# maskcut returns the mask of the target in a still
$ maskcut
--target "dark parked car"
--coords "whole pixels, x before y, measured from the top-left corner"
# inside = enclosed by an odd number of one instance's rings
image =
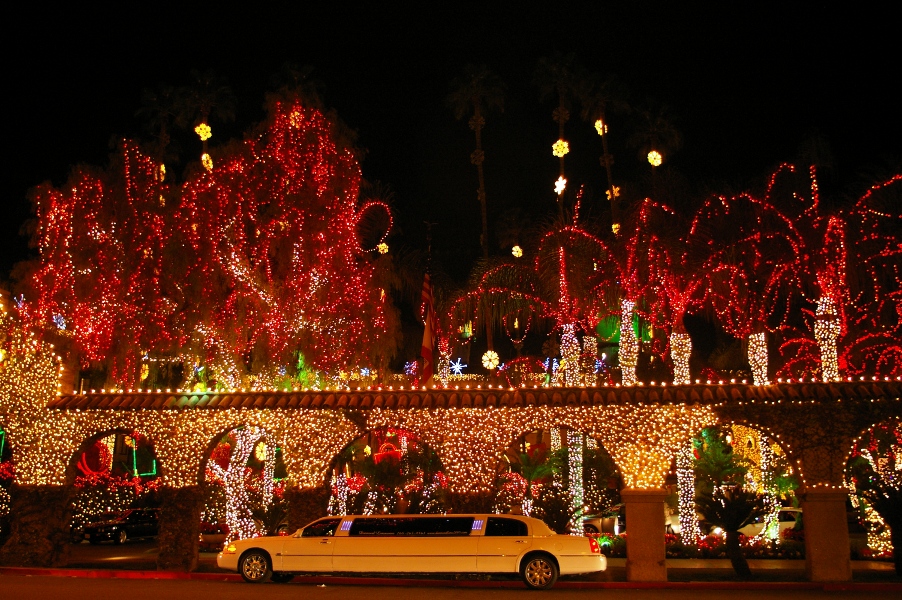
[[[121,544],[129,539],[155,537],[159,532],[158,509],[130,509],[119,513],[108,513],[102,516],[98,521],[86,524],[83,528],[83,537],[91,543],[95,544],[105,540],[110,540],[117,544]]]

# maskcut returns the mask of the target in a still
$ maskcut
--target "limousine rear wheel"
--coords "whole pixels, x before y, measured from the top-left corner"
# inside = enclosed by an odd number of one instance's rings
[[[246,582],[255,583],[262,583],[268,581],[273,575],[270,559],[267,553],[258,549],[252,549],[244,553],[241,557],[238,565],[240,574]]]
[[[551,556],[544,554],[536,554],[526,558],[521,568],[521,575],[528,588],[540,590],[551,588],[557,580],[559,573],[557,565]]]

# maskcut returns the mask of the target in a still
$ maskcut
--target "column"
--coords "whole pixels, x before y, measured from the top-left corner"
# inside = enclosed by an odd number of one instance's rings
[[[188,572],[195,570],[197,566],[199,547],[201,506],[203,501],[203,493],[200,485],[181,488],[165,488],[160,490],[161,504],[158,541],[159,545],[159,553],[157,561],[157,570]]]
[[[71,487],[44,485],[12,485],[10,491],[10,522],[11,528],[10,537],[0,550],[0,564],[9,566],[32,567],[61,567],[67,564],[70,547],[70,533],[69,529],[72,516],[72,500],[73,492]]]
[[[668,492],[661,489],[642,489],[628,488],[621,491],[621,497],[625,505],[627,550],[626,573],[627,581],[667,581],[666,556],[664,534],[664,502]]]
[[[806,554],[806,573],[809,581],[850,581],[852,578],[850,556],[850,540],[847,520],[846,507],[847,491],[840,489],[809,490],[801,494]]]

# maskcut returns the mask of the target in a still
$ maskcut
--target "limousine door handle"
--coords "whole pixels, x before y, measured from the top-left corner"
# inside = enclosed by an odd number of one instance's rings
[[[527,540],[516,540],[515,544],[516,543],[521,544],[527,543]]]
[[[325,539],[320,541],[321,544],[329,544],[331,540]]]

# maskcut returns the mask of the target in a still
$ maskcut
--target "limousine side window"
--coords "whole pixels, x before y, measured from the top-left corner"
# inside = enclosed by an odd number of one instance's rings
[[[419,537],[434,536],[466,536],[470,534],[474,521],[474,517],[429,517],[423,518],[386,517],[376,518],[356,519],[348,532],[350,536],[415,536]]]
[[[313,523],[304,528],[302,535],[302,537],[322,537],[333,536],[337,527],[341,520],[341,518],[327,518]]]
[[[486,536],[510,536],[523,537],[528,535],[528,531],[527,524],[521,520],[497,517],[489,517],[487,523],[485,533]]]

